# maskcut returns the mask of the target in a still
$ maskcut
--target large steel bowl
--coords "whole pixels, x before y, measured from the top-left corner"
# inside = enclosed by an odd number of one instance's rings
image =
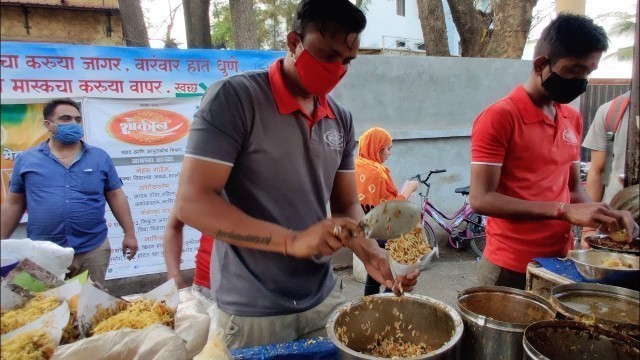
[[[591,323],[611,329],[640,339],[640,292],[620,287],[609,285],[586,283],[572,283],[555,286],[551,292],[551,302],[563,318]]]
[[[574,250],[569,252],[568,256],[574,263],[579,273],[588,281],[614,285],[637,284],[640,280],[640,258],[634,255],[624,254],[606,251],[590,250]],[[602,266],[603,262],[610,257],[631,264],[633,268],[612,268]]]
[[[425,296],[410,294],[398,297],[392,294],[377,294],[350,303],[337,309],[331,317],[327,325],[327,332],[330,339],[338,348],[343,360],[359,359],[370,360],[381,358],[366,354],[368,347],[376,342],[375,335],[398,338],[405,342],[418,343],[424,343],[431,347],[433,351],[411,359],[457,359],[459,355],[459,342],[463,332],[463,325],[461,317],[453,308],[437,300]]]
[[[525,353],[524,359],[539,360],[575,360],[602,359],[635,360],[640,359],[640,343],[631,337],[597,326],[574,321],[561,320],[536,322],[526,328],[523,339],[523,346]]]

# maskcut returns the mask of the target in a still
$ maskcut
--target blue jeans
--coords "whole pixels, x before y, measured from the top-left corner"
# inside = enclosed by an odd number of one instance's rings
[[[380,293],[380,290],[381,284],[379,283],[369,275],[367,274],[364,290],[364,296],[366,296]],[[385,248],[386,242],[386,240],[376,240],[381,248]],[[391,292],[391,289],[385,288],[384,292],[386,293]]]

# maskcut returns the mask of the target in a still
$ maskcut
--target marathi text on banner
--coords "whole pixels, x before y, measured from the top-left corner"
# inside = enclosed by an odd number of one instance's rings
[[[2,42],[2,53],[0,57],[0,90],[3,99],[32,99],[64,97],[143,98],[158,98],[201,95],[208,86],[220,79],[247,71],[266,69],[276,59],[284,56],[284,52],[262,51],[251,51],[159,49],[150,49],[72,45]]]
[[[199,104],[199,98],[182,98],[184,99],[127,100],[87,99],[83,101],[83,116],[86,120],[87,141],[93,145],[102,148],[112,157],[118,173],[124,184],[123,189],[127,196],[132,213],[139,250],[135,258],[129,262],[122,256],[121,245],[124,234],[111,212],[107,212],[107,222],[112,253],[107,279],[126,277],[166,271],[163,254],[163,234],[175,199],[187,136],[193,116]],[[188,227],[184,232],[182,268],[192,268],[199,243],[200,232]]]

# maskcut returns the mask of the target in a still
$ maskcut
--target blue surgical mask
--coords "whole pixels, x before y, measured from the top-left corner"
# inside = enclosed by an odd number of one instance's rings
[[[55,125],[57,129],[57,134],[53,135],[54,138],[61,143],[68,145],[76,143],[80,141],[84,135],[84,133],[82,125],[75,123],[71,123],[69,124],[65,124]]]

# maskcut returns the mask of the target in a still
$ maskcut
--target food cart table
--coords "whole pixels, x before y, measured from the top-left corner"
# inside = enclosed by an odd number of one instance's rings
[[[526,286],[525,290],[530,291],[547,299],[551,296],[551,290],[554,286],[571,283],[575,282],[544,268],[539,263],[534,261],[528,264],[526,276]]]
[[[525,290],[534,292],[547,300],[551,294],[551,290],[554,286],[578,282],[586,282],[586,280],[579,274],[571,260],[564,260],[554,257],[549,258],[537,258],[528,264],[526,274],[526,286]]]
[[[568,259],[561,259],[554,256],[549,258],[536,258],[528,264],[526,275],[526,290],[531,291],[543,297],[549,299],[553,286],[577,282],[583,282],[588,283],[592,282],[585,279],[577,270],[572,260]],[[637,291],[640,291],[640,284],[636,281],[626,281],[617,283],[613,285]]]

